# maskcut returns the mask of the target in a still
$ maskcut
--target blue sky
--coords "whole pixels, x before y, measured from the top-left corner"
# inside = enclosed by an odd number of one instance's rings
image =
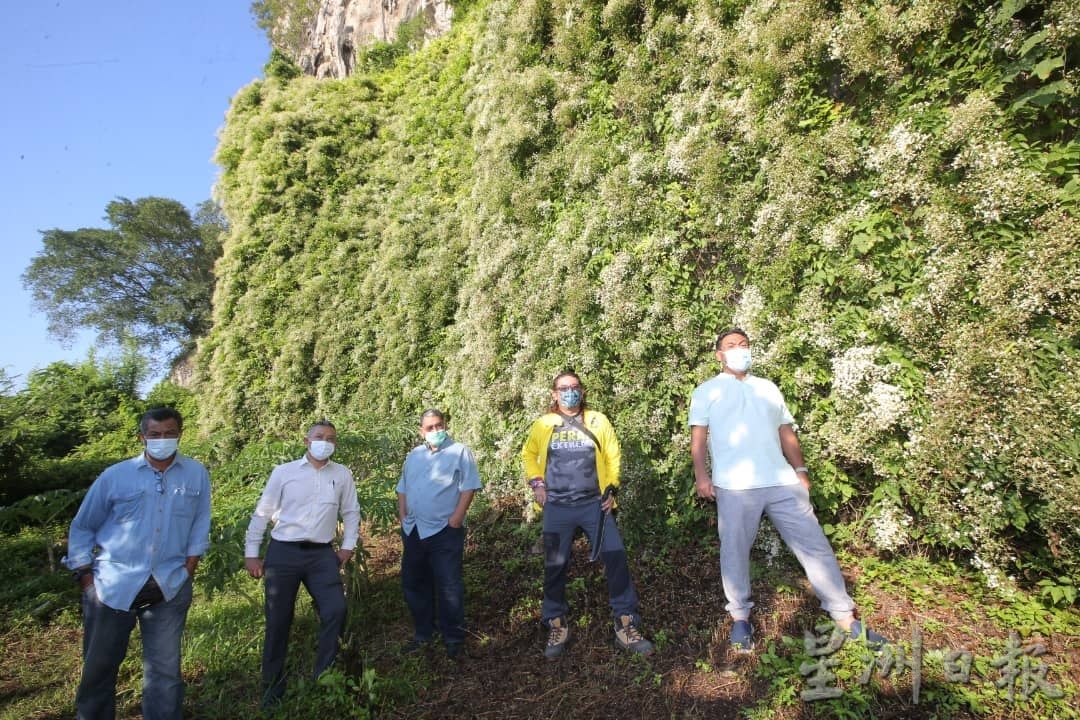
[[[41,246],[40,230],[105,226],[105,205],[116,197],[138,198],[153,195],[176,199],[190,208],[210,197],[218,170],[211,159],[230,99],[239,89],[260,76],[271,51],[263,32],[254,25],[249,0],[131,0],[37,0],[6,4],[4,39],[0,46],[0,244],[4,257],[0,265],[0,297],[4,317],[0,327],[0,367],[21,382],[29,371],[59,360],[84,360],[93,338],[87,333],[68,349],[47,335],[45,315],[33,309],[30,295],[19,278]]]

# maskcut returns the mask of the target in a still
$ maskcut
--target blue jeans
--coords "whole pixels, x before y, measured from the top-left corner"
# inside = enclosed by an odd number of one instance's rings
[[[304,585],[313,601],[320,623],[313,675],[318,676],[332,665],[340,648],[340,642],[346,619],[346,604],[338,557],[330,545],[316,546],[309,543],[289,543],[271,539],[264,562],[265,617],[265,637],[262,666],[262,677],[267,699],[279,698],[285,691],[285,666],[290,628],[294,619],[295,603],[300,585]]]
[[[435,633],[434,614],[437,605],[439,621],[438,627],[446,645],[462,644],[465,638],[464,623],[464,601],[463,560],[465,529],[447,526],[434,535],[421,539],[415,526],[410,534],[402,533],[404,547],[402,556],[401,573],[404,595],[414,621],[414,638],[422,643],[430,640]]]
[[[563,506],[546,503],[543,514],[543,536],[545,556],[542,621],[546,625],[555,618],[565,618],[569,608],[566,598],[566,579],[571,557],[571,546],[577,527],[582,528],[592,548],[597,542],[601,519],[605,525],[600,557],[604,564],[609,596],[609,603],[615,620],[624,615],[631,616],[635,624],[640,623],[636,591],[629,570],[625,549],[613,513],[600,513],[600,499],[581,505]]]
[[[101,603],[93,584],[84,591],[81,600],[84,626],[82,675],[76,696],[77,720],[113,720],[116,710],[115,693],[118,671],[127,651],[130,634],[137,620],[140,627],[143,649],[143,685],[142,712],[145,720],[181,720],[184,686],[181,674],[181,639],[192,598],[192,584],[190,578],[172,599],[144,609],[133,611],[119,611]]]

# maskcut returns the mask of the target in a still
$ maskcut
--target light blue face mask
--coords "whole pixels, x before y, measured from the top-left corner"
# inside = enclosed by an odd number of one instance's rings
[[[559,402],[562,407],[568,409],[572,409],[576,408],[580,405],[582,398],[582,394],[580,390],[576,389],[570,389],[558,391]]]
[[[443,429],[441,430],[437,430],[431,431],[425,434],[425,440],[428,445],[432,447],[440,447],[446,440],[448,436],[447,430]]]
[[[724,352],[724,360],[725,366],[738,373],[745,373],[750,367],[752,363],[752,357],[750,348],[737,347],[728,350]]]

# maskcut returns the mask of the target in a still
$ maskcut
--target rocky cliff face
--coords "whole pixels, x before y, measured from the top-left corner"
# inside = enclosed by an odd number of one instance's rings
[[[428,38],[436,37],[446,32],[450,27],[453,9],[448,0],[323,0],[308,35],[308,39],[297,60],[305,72],[316,77],[344,77],[352,73],[356,49],[377,41],[393,42],[396,38],[399,25],[420,15],[425,16],[425,33]]]

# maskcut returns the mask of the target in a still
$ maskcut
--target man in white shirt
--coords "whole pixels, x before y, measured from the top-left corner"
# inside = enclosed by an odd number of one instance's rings
[[[360,513],[355,483],[349,469],[329,459],[335,449],[337,434],[333,424],[324,420],[312,425],[304,440],[308,449],[303,458],[274,467],[251,519],[245,541],[245,566],[252,578],[265,578],[265,636],[262,666],[265,705],[275,703],[285,691],[284,670],[289,633],[299,586],[303,584],[312,598],[320,620],[320,628],[314,668],[316,677],[331,666],[338,652],[346,614],[346,604],[339,568],[352,558],[359,536]],[[271,538],[264,561],[259,556],[266,528],[272,522]],[[339,514],[345,528],[338,550],[333,547]]]
[[[812,588],[839,628],[853,637],[863,637],[864,628],[855,617],[855,604],[846,590],[844,580],[833,551],[813,511],[809,494],[810,482],[791,414],[778,387],[768,380],[748,374],[752,358],[747,333],[737,328],[720,333],[716,345],[716,357],[723,365],[722,373],[696,387],[690,402],[691,452],[698,496],[717,502],[722,583],[733,623],[729,642],[738,651],[753,648],[753,630],[749,620],[751,607],[750,554],[762,514],[766,514],[803,567]],[[866,629],[865,640],[873,645],[885,642],[884,638]],[[711,454],[711,478],[706,460]]]

